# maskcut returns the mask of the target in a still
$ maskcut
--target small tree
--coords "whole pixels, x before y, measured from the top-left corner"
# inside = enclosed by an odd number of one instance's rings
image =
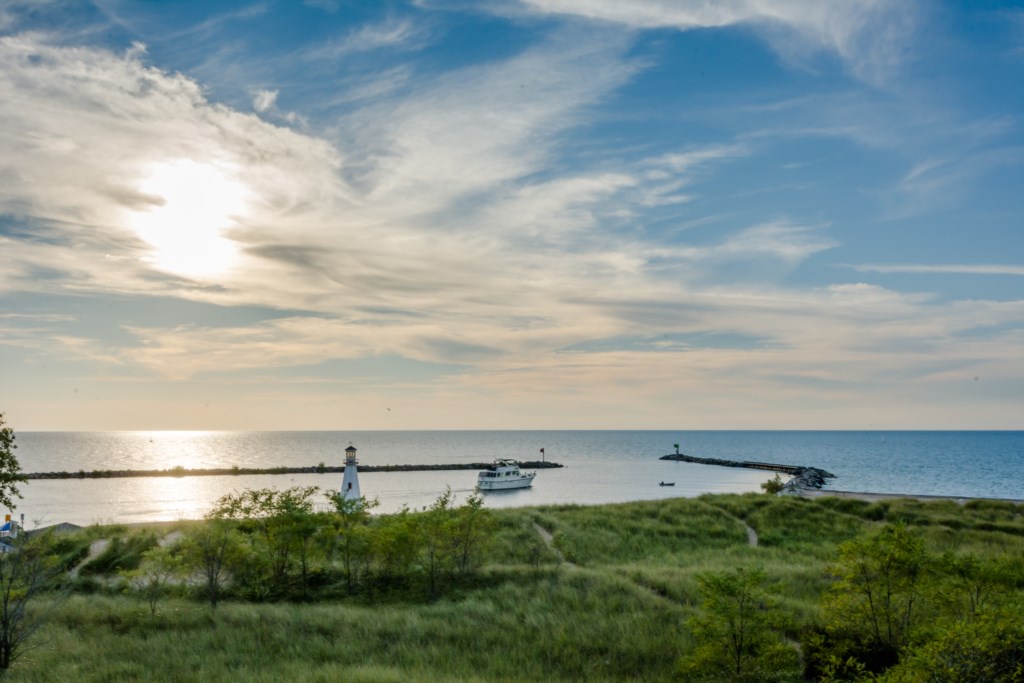
[[[370,551],[377,582],[383,588],[389,588],[408,579],[411,568],[416,559],[421,544],[416,519],[404,506],[399,512],[382,516],[376,521],[370,539]]]
[[[762,483],[760,486],[764,493],[771,495],[777,494],[784,490],[786,483],[782,479],[780,474],[776,473],[774,477]]]
[[[221,519],[210,519],[192,528],[187,532],[180,545],[184,567],[189,571],[200,578],[212,609],[216,609],[226,583],[230,576],[231,569],[239,563],[244,554],[244,547],[237,531],[232,523]]]
[[[738,568],[729,572],[706,573],[697,576],[702,600],[699,614],[690,620],[689,625],[697,646],[694,652],[681,660],[680,672],[688,680],[714,680],[751,681],[785,680],[798,670],[799,663],[797,653],[785,644],[776,629],[782,625],[782,617],[775,602],[765,590],[766,576],[763,570]]]
[[[897,662],[900,649],[910,641],[923,611],[923,580],[928,557],[921,538],[909,532],[904,526],[889,524],[875,534],[847,542],[840,546],[838,561],[830,569],[835,581],[824,601],[826,650],[844,660],[851,656],[865,665],[869,671],[879,672]]]
[[[981,558],[974,553],[958,554],[950,551],[943,554],[938,563],[941,581],[939,594],[945,605],[962,618],[970,618],[992,604],[1000,604],[1015,585],[1019,585],[1024,577],[1021,558],[1003,555],[992,558]]]
[[[185,570],[182,559],[167,548],[161,547],[156,547],[145,552],[141,564],[138,568],[123,573],[132,587],[145,597],[151,609],[151,614],[156,615],[158,602],[163,598],[171,585],[175,583]]]
[[[433,504],[418,517],[419,529],[423,549],[422,556],[422,565],[427,577],[429,590],[432,598],[438,594],[441,573],[450,568],[454,550],[453,535],[455,516],[452,491],[448,488]]]
[[[495,524],[493,517],[483,506],[483,498],[479,493],[468,496],[465,504],[457,509],[453,522],[454,570],[461,575],[467,575],[478,569],[482,564]]]
[[[370,541],[368,530],[370,511],[379,504],[376,500],[368,501],[365,497],[355,498],[343,496],[336,492],[327,494],[336,511],[332,518],[333,526],[330,533],[325,537],[329,548],[339,553],[346,582],[347,591],[352,594],[358,579],[359,568],[365,566],[369,559]]]
[[[28,605],[43,592],[53,587],[55,580],[62,572],[58,561],[49,551],[49,539],[45,536],[32,536],[23,535],[12,543],[6,551],[0,553],[0,671],[6,671],[11,665],[27,648],[27,642],[42,625],[48,615],[45,610],[29,610]]]
[[[14,452],[17,447],[13,430],[5,426],[4,414],[0,412],[0,507],[7,509],[15,509],[13,499],[21,497],[18,485],[26,482],[27,478],[21,472],[21,466]]]

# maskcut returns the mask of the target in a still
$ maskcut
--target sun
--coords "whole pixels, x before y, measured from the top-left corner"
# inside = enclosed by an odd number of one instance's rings
[[[151,205],[144,209],[131,212],[130,224],[133,229],[153,250],[144,260],[158,269],[192,278],[213,278],[227,274],[237,263],[239,256],[238,245],[224,234],[247,209],[250,194],[247,187],[235,178],[232,169],[188,160],[175,160],[151,164],[142,175],[137,189],[152,200]]]

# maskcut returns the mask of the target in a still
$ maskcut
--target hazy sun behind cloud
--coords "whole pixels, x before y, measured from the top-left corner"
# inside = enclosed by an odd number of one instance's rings
[[[225,234],[249,204],[251,194],[246,186],[235,178],[229,169],[185,159],[154,163],[146,169],[139,183],[138,191],[154,199],[148,207],[129,211],[129,225],[152,249],[152,253],[143,259],[159,269],[187,277],[202,278],[217,278],[225,275],[237,264],[239,253],[237,245]]]

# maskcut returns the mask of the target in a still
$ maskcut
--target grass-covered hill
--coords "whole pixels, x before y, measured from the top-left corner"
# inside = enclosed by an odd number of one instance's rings
[[[442,501],[426,512],[371,516],[364,510],[341,509],[338,515],[312,515],[273,498],[228,501],[216,519],[160,531],[101,527],[45,540],[59,568],[59,587],[43,591],[27,605],[29,616],[45,617],[7,673],[10,681],[359,681],[866,680],[875,674],[891,681],[1021,680],[1024,674],[1024,633],[1019,616],[1024,600],[1024,507],[1012,503],[818,500],[748,494],[588,507],[564,506],[491,511]],[[207,547],[224,549],[216,596],[210,593]]]

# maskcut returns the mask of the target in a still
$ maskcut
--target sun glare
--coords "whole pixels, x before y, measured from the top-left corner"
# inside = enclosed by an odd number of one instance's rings
[[[154,251],[145,259],[159,269],[188,277],[215,277],[227,273],[238,260],[238,246],[224,234],[246,208],[249,193],[245,185],[235,179],[225,170],[216,166],[184,160],[157,163],[149,167],[140,180],[139,190],[155,199],[153,205],[141,211],[133,211],[130,220],[132,228]]]

